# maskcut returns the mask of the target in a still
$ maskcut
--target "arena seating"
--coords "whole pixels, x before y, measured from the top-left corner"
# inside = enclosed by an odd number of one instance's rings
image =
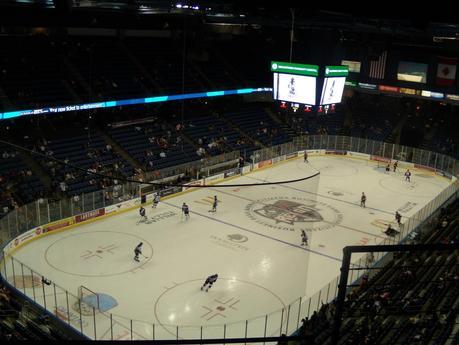
[[[434,119],[434,134],[432,140],[430,144],[427,148],[431,150],[455,157],[455,158],[459,158],[459,141],[457,135],[457,130],[459,123],[457,116],[453,113],[447,113],[446,111],[443,113],[439,112]]]
[[[155,82],[159,83],[166,94],[177,94],[182,93],[182,49],[181,45],[177,45],[169,39],[156,39],[154,44],[146,43],[146,40],[141,38],[128,38],[125,44],[136,59],[143,65]],[[203,81],[187,62],[184,77],[184,87],[187,92],[208,91],[210,86]]]
[[[37,199],[44,192],[45,188],[41,181],[23,161],[22,157],[20,152],[4,144],[0,144],[0,183],[0,217],[8,212],[15,206],[22,205]]]
[[[20,340],[51,341],[61,340],[64,341],[79,339],[72,331],[59,327],[58,322],[52,322],[48,315],[43,313],[42,309],[33,306],[28,302],[20,299],[14,292],[9,290],[2,285],[0,288],[0,339],[5,341]]]
[[[190,120],[191,126],[186,127],[185,131],[199,146],[206,150],[207,153],[211,155],[216,155],[224,152],[231,151],[231,146],[236,143],[234,138],[239,135],[228,128],[227,124],[216,117],[212,115],[209,116],[204,116]]]
[[[379,95],[368,95],[360,93],[355,93],[354,96],[347,101],[352,117],[352,123],[350,127],[350,135],[356,137],[362,137],[384,142],[396,126],[401,117],[397,100],[386,96],[383,102]]]
[[[179,132],[170,127],[165,123],[153,122],[155,123],[147,123],[111,129],[109,132],[110,136],[120,145],[147,170],[156,170],[175,165],[178,165],[191,160],[193,156],[200,158],[194,154],[195,149],[188,144],[184,143]],[[162,152],[166,155],[163,157],[159,156]]]
[[[397,255],[383,267],[378,267],[377,272],[371,279],[361,278],[346,297],[344,318],[340,332],[340,344],[455,344],[459,339],[456,320],[459,308],[459,251],[444,253],[439,252],[405,253]],[[444,209],[438,219],[432,223],[432,231],[424,235],[419,233],[412,243],[457,243],[459,239],[459,200]],[[321,310],[304,321],[299,333],[307,340],[319,344],[330,344],[331,329],[330,327],[335,307],[333,302],[322,306]]]
[[[57,40],[46,35],[34,35],[21,37],[1,37],[0,60],[1,64],[0,85],[6,94],[7,100],[0,100],[0,110],[28,109],[51,105],[75,104],[91,100],[108,100],[150,96],[156,94],[182,94],[182,68],[176,66],[182,66],[182,47],[168,39],[157,38],[153,45],[151,39],[143,38],[127,38],[124,42],[114,37],[94,37],[72,36]],[[211,67],[210,77],[203,77],[196,69],[191,61],[186,61],[184,77],[184,88],[185,92],[207,91],[213,88],[221,89],[238,86],[225,77],[229,73],[220,65]],[[195,63],[203,69],[209,64]],[[145,75],[144,71],[148,71],[149,75]],[[206,74],[205,68],[202,73]]]
[[[245,38],[234,36],[231,41],[218,41],[214,42],[212,50],[218,54],[224,61],[232,66],[236,70],[238,75],[242,76],[245,86],[249,87],[264,86],[268,86],[272,84],[272,78],[270,74],[266,72],[270,64],[270,56],[279,57],[279,47],[268,43],[265,43],[261,40],[252,41]]]
[[[65,67],[59,59],[54,42],[44,35],[37,35],[33,36],[13,37],[2,36],[0,40],[0,59],[1,63],[0,74],[0,82],[12,106],[11,110],[36,108],[53,104],[65,104],[74,103],[75,99],[67,88],[66,79],[67,73]]]
[[[97,127],[93,125],[89,127],[82,117],[69,115],[45,119],[41,126],[26,122],[22,124],[20,136],[24,136],[28,139],[22,139],[28,148],[40,154],[32,154],[32,159],[39,163],[41,167],[50,180],[54,197],[84,193],[101,189],[112,184],[112,180],[87,174],[85,170],[90,169],[98,173],[105,173],[109,175],[129,177],[133,175],[133,167],[112,148],[97,131]],[[79,169],[53,161],[46,157],[52,157],[76,165]],[[69,127],[68,123],[73,123]]]
[[[279,126],[275,124],[272,118],[259,106],[245,106],[236,111],[226,112],[224,115],[227,119],[235,124],[253,139],[259,141],[263,144],[269,146],[281,144],[290,140],[290,139],[286,133],[279,129]]]
[[[295,120],[294,122],[292,118],[293,129],[294,128],[301,133],[318,134],[322,134],[337,135],[342,133],[343,126],[345,115],[343,111],[338,111],[335,113],[331,113],[319,115],[297,114],[299,115],[294,116]]]
[[[148,94],[149,90],[142,88],[139,79],[141,72],[130,60],[121,47],[119,41],[113,38],[97,38],[73,37],[67,41],[65,52],[68,58],[88,84],[93,87],[93,95],[101,99],[120,99],[132,97],[141,97]]]
[[[70,163],[84,169],[93,169],[97,172],[111,175],[119,173],[122,176],[129,177],[133,175],[133,168],[128,162],[124,160],[112,149],[107,149],[107,144],[102,137],[96,134],[92,134],[90,138],[86,134],[69,138],[55,139],[48,143],[47,147],[54,152],[53,156],[58,159],[63,160],[68,159]],[[63,167],[55,164],[49,167],[49,160],[41,159],[42,166],[49,169],[48,170],[53,177],[57,177],[55,188],[59,188],[59,182],[65,181],[69,188],[64,191],[71,195],[85,193],[98,190],[113,183],[110,179],[104,180],[100,178],[88,175],[83,171],[66,166]]]

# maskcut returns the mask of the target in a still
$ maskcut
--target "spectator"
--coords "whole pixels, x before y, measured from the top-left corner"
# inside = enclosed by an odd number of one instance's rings
[[[61,182],[60,183],[60,188],[62,192],[65,192],[66,191],[68,187],[66,183],[63,181]]]
[[[201,157],[201,156],[205,155],[206,152],[204,148],[200,147],[199,148],[196,152],[197,155]]]

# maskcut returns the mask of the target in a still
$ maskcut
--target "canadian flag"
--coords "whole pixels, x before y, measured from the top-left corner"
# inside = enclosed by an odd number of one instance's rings
[[[449,86],[454,84],[456,73],[457,64],[458,60],[455,58],[451,58],[439,57],[438,67],[437,72],[437,85]]]

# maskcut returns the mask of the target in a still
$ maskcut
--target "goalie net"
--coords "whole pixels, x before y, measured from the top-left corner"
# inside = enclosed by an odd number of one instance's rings
[[[92,307],[98,310],[100,309],[100,302],[99,295],[86,287],[82,285],[78,288],[78,297],[81,302],[82,306],[82,310],[83,308],[84,307]]]

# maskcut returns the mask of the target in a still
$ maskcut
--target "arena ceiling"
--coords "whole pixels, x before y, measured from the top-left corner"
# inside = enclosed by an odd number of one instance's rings
[[[397,40],[403,43],[451,48],[459,47],[459,16],[443,6],[437,5],[400,7],[400,2],[393,4],[387,1],[379,3],[358,3],[350,7],[344,2],[340,5],[335,3],[319,8],[293,1],[274,2],[249,0],[243,1],[189,0],[14,0],[1,0],[0,5],[0,18],[3,25],[32,26],[53,26],[139,28],[161,29],[166,26],[170,28],[182,28],[183,18],[187,18],[190,28],[204,24],[225,25],[249,25],[255,28],[269,27],[287,29],[291,27],[293,16],[295,21],[295,28],[299,30],[335,30],[342,41],[361,41],[362,34],[366,40],[376,37],[380,40]]]

